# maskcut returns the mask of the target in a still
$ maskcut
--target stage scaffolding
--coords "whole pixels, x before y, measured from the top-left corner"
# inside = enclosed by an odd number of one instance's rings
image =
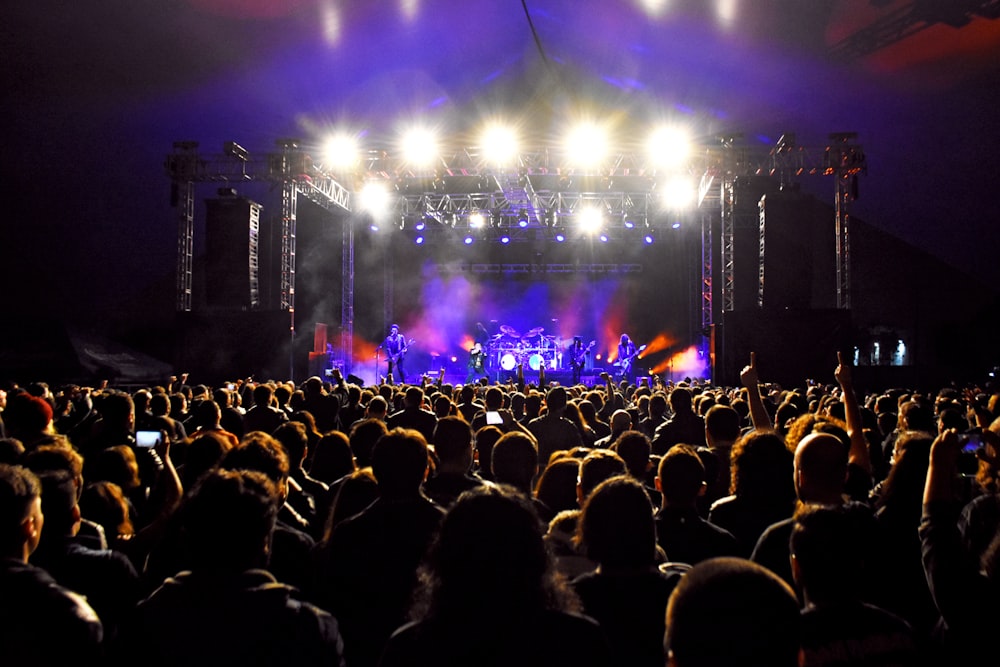
[[[432,243],[434,235],[461,228],[498,242],[502,234],[511,243],[552,239],[571,226],[585,208],[600,210],[609,239],[637,242],[636,230],[656,233],[676,223],[679,214],[665,206],[657,186],[680,174],[697,184],[696,220],[701,224],[701,328],[703,352],[717,318],[734,309],[735,229],[759,224],[761,276],[764,259],[764,217],[736,205],[740,178],[765,175],[789,186],[800,176],[817,174],[835,177],[837,307],[850,309],[850,203],[856,198],[857,176],[866,172],[866,157],[854,133],[836,133],[824,148],[810,149],[797,145],[793,134],[785,134],[770,148],[746,145],[739,134],[718,135],[713,142],[699,148],[681,168],[668,172],[651,166],[637,153],[615,153],[598,168],[583,170],[567,166],[558,152],[548,149],[520,153],[510,166],[491,165],[477,149],[463,148],[442,156],[428,168],[416,169],[383,150],[370,150],[352,170],[334,169],[315,161],[296,139],[279,139],[276,150],[258,158],[234,142],[226,142],[220,154],[201,154],[197,141],[176,141],[164,165],[171,182],[171,201],[177,208],[176,310],[191,311],[195,183],[214,182],[224,186],[250,182],[266,182],[281,188],[280,308],[290,314],[290,332],[294,336],[297,199],[301,196],[332,212],[346,213],[342,236],[342,293],[340,355],[349,373],[353,348],[355,226],[361,213],[352,207],[355,192],[371,181],[385,181],[393,194],[386,227],[419,231]],[[719,288],[713,276],[716,242],[719,243]],[[472,230],[471,215],[483,215],[483,228]],[[393,292],[387,281],[385,298],[391,302]],[[718,238],[713,232],[714,220],[720,221]]]

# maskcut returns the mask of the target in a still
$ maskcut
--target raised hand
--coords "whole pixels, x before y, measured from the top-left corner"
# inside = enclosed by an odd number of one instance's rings
[[[852,378],[851,373],[851,365],[846,361],[842,352],[838,351],[837,355],[838,359],[838,365],[834,372],[834,377],[841,386],[843,388],[851,387]]]
[[[750,352],[750,364],[744,367],[740,374],[740,378],[743,385],[748,388],[757,388],[759,383],[758,370],[757,371],[755,352]]]

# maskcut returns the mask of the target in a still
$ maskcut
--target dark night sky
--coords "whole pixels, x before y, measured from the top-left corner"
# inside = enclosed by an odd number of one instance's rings
[[[763,148],[790,130],[803,145],[822,147],[829,132],[856,131],[870,158],[855,215],[986,280],[1000,239],[993,187],[1000,173],[1000,139],[994,124],[1000,77],[1000,21],[977,18],[960,29],[938,24],[862,58],[837,63],[828,56],[829,45],[909,2],[871,3],[867,0],[770,0],[752,3],[729,0],[527,0],[548,65],[539,53],[520,2],[513,0],[284,0],[184,0],[71,3],[40,0],[5,3],[0,13],[0,75],[6,98],[2,113],[2,179],[5,196],[0,247],[9,304],[47,302],[56,313],[97,302],[113,309],[130,293],[173,273],[176,226],[162,161],[176,139],[195,139],[210,152],[232,139],[253,151],[270,151],[280,136],[316,141],[326,130],[346,123],[374,138],[387,136],[402,118],[426,118],[456,131],[472,126],[471,119],[499,112],[518,115],[538,133],[555,133],[579,105],[622,117],[621,132],[657,117],[683,121],[702,137],[738,131]],[[833,201],[833,182],[815,176],[803,186]]]

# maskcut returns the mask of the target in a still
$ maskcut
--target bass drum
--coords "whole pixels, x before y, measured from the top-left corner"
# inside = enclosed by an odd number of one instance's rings
[[[508,352],[502,355],[500,359],[500,365],[503,370],[508,371],[514,370],[517,366],[517,358],[514,353]]]
[[[528,364],[532,371],[538,371],[541,367],[544,360],[541,354],[537,353],[534,353],[529,356],[528,360]]]

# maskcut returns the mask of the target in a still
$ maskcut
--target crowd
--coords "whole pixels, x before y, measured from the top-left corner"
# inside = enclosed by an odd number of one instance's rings
[[[237,381],[214,388],[182,378],[130,392],[101,387],[7,384],[0,395],[0,655],[11,664],[265,665],[278,663],[395,667],[399,665],[911,665],[952,664],[992,653],[991,632],[1000,620],[994,601],[1000,579],[1000,393],[987,386],[859,393],[843,360],[827,382],[791,389],[763,383],[753,356],[734,388],[699,381],[616,383],[605,373],[597,386],[432,383],[361,387],[338,374],[301,383]]]

